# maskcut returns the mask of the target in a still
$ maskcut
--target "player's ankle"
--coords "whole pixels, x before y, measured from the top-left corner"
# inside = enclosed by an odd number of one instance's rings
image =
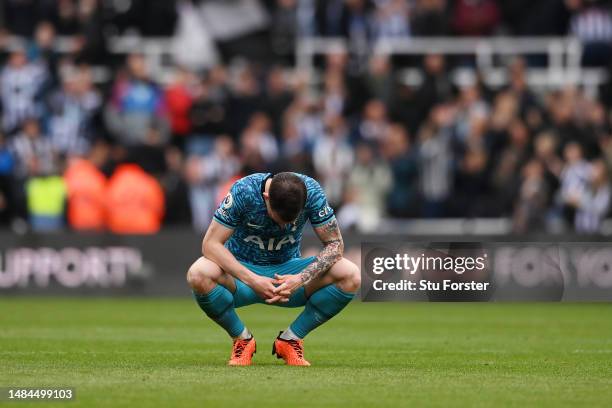
[[[232,338],[235,340],[247,340],[252,338],[253,336],[246,326],[245,326],[243,330],[238,336]]]
[[[279,335],[279,338],[285,340],[303,340],[293,332],[290,327],[289,327]]]

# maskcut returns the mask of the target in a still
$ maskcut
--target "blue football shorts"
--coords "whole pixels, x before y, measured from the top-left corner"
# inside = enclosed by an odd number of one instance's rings
[[[245,262],[240,262],[247,268],[258,275],[273,278],[275,274],[282,275],[293,275],[299,273],[316,259],[314,256],[305,258],[295,258],[281,264],[271,265],[256,265]],[[258,303],[265,304],[265,300],[258,296],[248,285],[236,278],[234,278],[236,286],[236,290],[233,295],[234,299],[234,307],[238,308],[244,306]],[[273,305],[285,307],[300,307],[305,305],[307,300],[304,287],[300,287],[290,298],[287,303],[279,302]]]

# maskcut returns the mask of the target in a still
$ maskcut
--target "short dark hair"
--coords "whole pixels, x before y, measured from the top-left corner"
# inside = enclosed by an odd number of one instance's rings
[[[282,172],[273,176],[269,190],[269,200],[271,209],[284,221],[289,222],[293,222],[298,216],[305,206],[307,195],[306,185],[302,179],[294,173],[290,172]]]

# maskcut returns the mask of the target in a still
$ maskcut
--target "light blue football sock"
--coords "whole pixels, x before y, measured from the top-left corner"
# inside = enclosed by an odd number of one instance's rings
[[[214,321],[224,329],[232,337],[239,337],[244,330],[245,326],[236,313],[234,307],[234,300],[230,291],[223,286],[218,284],[208,294],[200,294],[193,292],[194,297],[201,309]]]
[[[291,331],[296,334],[299,338],[304,338],[307,334],[339,313],[354,297],[354,293],[345,292],[332,284],[324,287],[313,293],[308,300],[303,311],[290,326]]]

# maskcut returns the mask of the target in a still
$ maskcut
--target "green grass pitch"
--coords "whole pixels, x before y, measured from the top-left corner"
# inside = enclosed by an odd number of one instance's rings
[[[285,328],[298,311],[257,305],[238,311],[259,341],[253,367],[226,367],[231,345],[225,334],[201,313],[191,299],[90,299],[18,298],[0,298],[0,386],[68,386],[76,388],[76,400],[71,402],[0,403],[4,406],[128,407],[169,406],[196,407],[389,407],[412,406],[612,406],[612,304],[373,304],[354,302],[339,317],[313,332],[306,340],[306,356],[314,366],[307,368],[286,367],[271,354],[271,344],[279,329]]]

